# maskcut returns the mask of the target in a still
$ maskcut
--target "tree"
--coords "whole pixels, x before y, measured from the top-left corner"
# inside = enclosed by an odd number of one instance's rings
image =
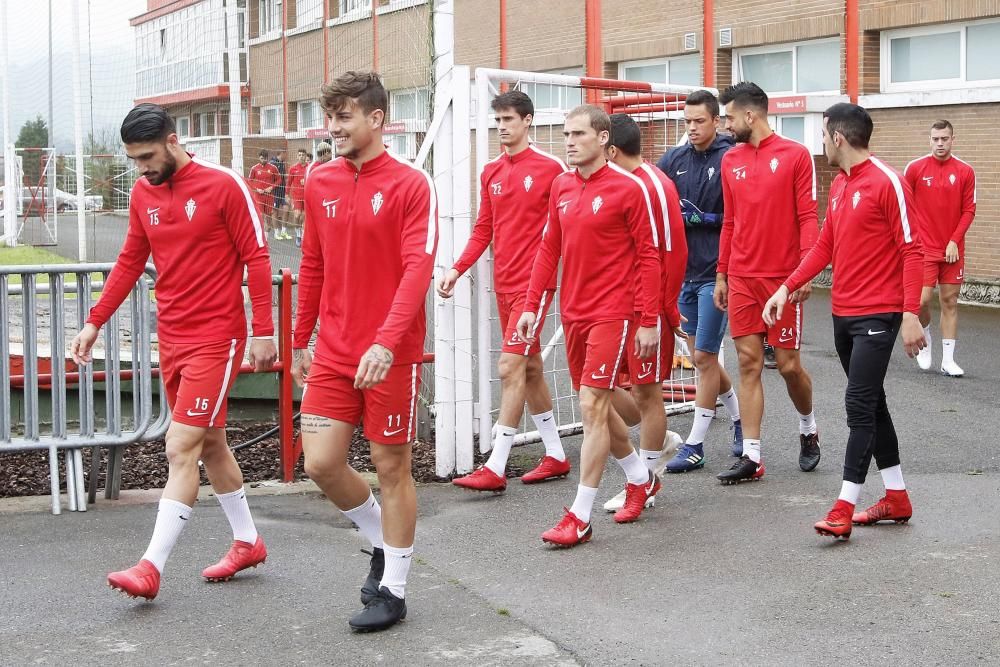
[[[34,121],[30,120],[25,122],[21,129],[15,144],[17,148],[42,148],[48,146],[48,129],[45,120],[39,115]]]

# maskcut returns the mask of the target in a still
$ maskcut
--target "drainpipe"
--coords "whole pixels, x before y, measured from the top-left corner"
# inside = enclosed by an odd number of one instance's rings
[[[859,92],[859,5],[858,0],[845,0],[845,43],[846,91],[852,104],[857,104]]]
[[[703,84],[707,87],[715,87],[715,52],[714,29],[714,0],[703,0],[703,11],[704,15],[703,20],[704,29],[703,34]]]
[[[585,11],[586,51],[586,76],[594,78],[604,78],[603,65],[601,18],[601,0],[586,0]],[[595,104],[599,102],[599,91],[595,89],[588,89],[586,97],[588,103]]]

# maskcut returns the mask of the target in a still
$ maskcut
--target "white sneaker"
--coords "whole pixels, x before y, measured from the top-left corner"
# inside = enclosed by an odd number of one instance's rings
[[[916,357],[917,363],[920,369],[925,370],[931,369],[933,357],[931,347],[932,346],[928,345],[919,351]]]
[[[610,513],[616,512],[624,506],[626,495],[626,491],[624,487],[621,492],[606,502],[603,506],[606,511]],[[651,496],[646,499],[644,507],[647,508],[655,507],[655,496]]]
[[[280,231],[276,229],[274,231],[274,239],[277,240],[281,240],[282,236],[281,238]]]
[[[962,377],[964,374],[964,370],[953,361],[948,364],[942,364],[940,371],[943,374],[950,377]]]
[[[674,457],[679,448],[683,443],[681,436],[675,432],[667,430],[664,446],[661,451],[656,464],[653,469],[653,473],[662,479],[667,462]]]

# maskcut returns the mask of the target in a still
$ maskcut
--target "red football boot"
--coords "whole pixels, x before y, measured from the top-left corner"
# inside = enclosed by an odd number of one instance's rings
[[[626,483],[625,487],[626,497],[623,507],[614,514],[613,519],[618,523],[635,522],[640,516],[648,499],[655,496],[661,488],[661,482],[657,476],[650,474],[650,478],[646,483],[640,484]]]
[[[108,583],[110,587],[123,593],[133,598],[141,597],[151,601],[157,596],[160,584],[160,573],[150,560],[142,559],[135,566],[122,571],[113,572],[108,575]]]
[[[526,484],[536,483],[559,478],[565,477],[569,474],[571,467],[568,458],[561,461],[547,455],[542,458],[537,467],[521,476],[521,481]]]
[[[221,582],[230,580],[237,573],[248,568],[255,568],[266,561],[267,551],[262,539],[259,535],[253,545],[236,539],[227,553],[218,563],[207,568],[202,572],[202,576],[209,582]]]
[[[814,524],[814,528],[818,534],[826,536],[831,536],[837,539],[846,541],[851,535],[854,505],[842,499],[838,499],[827,515],[826,518]]]
[[[906,490],[887,490],[886,495],[876,503],[862,512],[854,513],[853,518],[853,523],[859,525],[873,525],[883,520],[891,520],[898,524],[906,523],[912,517],[912,507]]]
[[[507,484],[506,478],[498,475],[484,465],[478,469],[467,475],[453,479],[452,483],[457,486],[467,489],[477,491],[491,491],[497,493],[505,491]]]
[[[565,516],[555,527],[544,532],[541,537],[543,541],[561,547],[570,547],[590,541],[592,535],[591,524],[582,522],[569,509],[564,507]]]

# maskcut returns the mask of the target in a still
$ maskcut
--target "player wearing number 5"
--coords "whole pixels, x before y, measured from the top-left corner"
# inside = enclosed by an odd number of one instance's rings
[[[413,549],[416,518],[416,494],[411,472],[411,444],[416,434],[417,402],[426,325],[424,301],[431,280],[437,237],[437,200],[429,174],[386,151],[381,136],[388,108],[387,91],[375,72],[347,72],[321,89],[321,100],[338,158],[313,169],[305,179],[306,226],[298,290],[298,312],[294,332],[295,379],[306,387],[300,409],[306,472],[372,545],[370,570],[360,592],[364,609],[349,620],[351,628],[361,631],[383,630],[406,617],[405,586]],[[386,511],[382,512],[367,483],[349,464],[347,457],[354,430],[363,422]],[[314,360],[307,348],[317,321],[320,325]]]
[[[189,519],[198,492],[200,460],[235,534],[233,546],[220,562],[202,572],[207,581],[226,581],[239,571],[263,563],[267,553],[247,506],[240,469],[226,443],[226,399],[242,362],[247,334],[241,285],[245,266],[253,314],[250,360],[257,372],[270,368],[276,358],[271,307],[271,276],[266,236],[248,186],[236,172],[187,154],[179,144],[173,121],[160,106],[145,104],[133,108],[122,124],[121,135],[128,156],[134,160],[140,176],[131,193],[128,231],[125,243],[83,330],[72,340],[71,353],[77,364],[90,363],[98,331],[127,297],[151,253],[157,272],[156,288],[160,371],[173,417],[165,439],[169,471],[150,544],[137,566],[108,575],[109,585],[133,597],[155,598],[159,589],[160,576],[169,553]]]

